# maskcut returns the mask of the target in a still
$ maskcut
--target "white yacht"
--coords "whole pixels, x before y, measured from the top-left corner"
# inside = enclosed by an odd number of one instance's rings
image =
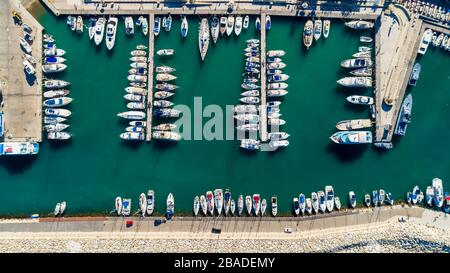
[[[235,22],[235,26],[234,31],[237,37],[238,36],[239,36],[242,30],[242,26],[243,20],[241,16],[237,16]]]
[[[97,20],[95,28],[94,41],[97,46],[102,42],[104,34],[106,18],[102,17]]]
[[[337,81],[340,85],[347,87],[371,87],[372,85],[372,81],[371,77],[345,77]]]
[[[220,29],[220,24],[219,19],[216,15],[212,17],[211,24],[211,35],[214,43],[216,43],[219,35]]]
[[[133,18],[131,16],[127,16],[126,18],[125,16],[125,31],[126,35],[130,35],[134,34],[134,25]]]
[[[226,30],[227,35],[230,36],[233,31],[235,20],[234,16],[228,16]]]
[[[208,50],[210,39],[210,34],[208,24],[208,20],[205,18],[203,18],[200,25],[199,29],[198,44],[201,57],[202,61],[204,61],[206,54]]]
[[[426,29],[422,37],[420,45],[418,51],[419,54],[425,54],[427,50],[429,45],[432,40],[433,33],[431,29]]]
[[[106,38],[105,40],[107,48],[111,51],[115,44],[115,43],[118,19],[115,17],[110,17],[108,20],[108,22],[106,28]]]

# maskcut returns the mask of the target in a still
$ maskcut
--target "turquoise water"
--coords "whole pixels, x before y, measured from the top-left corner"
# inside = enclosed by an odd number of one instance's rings
[[[334,131],[336,122],[344,119],[369,117],[368,109],[348,104],[344,98],[353,92],[337,87],[336,80],[347,74],[338,64],[357,50],[359,35],[344,27],[340,20],[332,21],[331,33],[328,39],[322,39],[307,52],[301,44],[301,31],[305,21],[297,18],[291,19],[273,18],[273,27],[268,33],[267,49],[285,49],[286,73],[290,75],[288,92],[280,110],[287,123],[282,129],[291,135],[289,148],[271,153],[250,153],[240,150],[238,141],[183,141],[168,146],[155,142],[133,145],[121,141],[118,136],[127,124],[115,116],[127,108],[123,97],[129,63],[129,52],[138,44],[148,44],[148,38],[138,32],[131,38],[126,37],[121,17],[114,52],[107,52],[104,44],[98,49],[88,38],[87,31],[81,36],[67,29],[64,18],[58,19],[38,6],[34,12],[47,31],[55,36],[58,46],[67,51],[66,57],[69,68],[60,78],[72,82],[71,95],[75,100],[69,109],[73,112],[70,131],[74,136],[70,142],[58,144],[45,141],[38,156],[30,159],[0,159],[0,173],[3,189],[0,194],[3,205],[0,209],[0,214],[22,214],[50,212],[58,201],[67,200],[69,213],[106,213],[113,209],[115,196],[132,197],[136,209],[139,194],[151,188],[155,189],[157,211],[164,212],[167,193],[173,192],[176,202],[176,211],[190,211],[193,197],[217,188],[229,188],[233,195],[259,193],[268,200],[275,193],[279,198],[280,211],[289,212],[293,195],[320,190],[326,185],[333,185],[337,194],[345,201],[349,190],[354,190],[361,201],[364,193],[380,187],[392,192],[397,200],[416,184],[423,188],[430,183],[433,177],[441,177],[446,184],[450,178],[450,124],[447,119],[450,115],[450,60],[447,54],[433,47],[421,60],[423,74],[414,90],[413,122],[408,128],[407,136],[394,141],[395,148],[386,153],[369,146],[350,147],[333,145],[328,138]],[[173,98],[173,102],[193,107],[195,97],[202,97],[203,106],[213,104],[224,106],[238,103],[244,59],[242,55],[246,39],[257,37],[253,25],[238,38],[234,36],[221,38],[216,45],[211,43],[205,62],[200,61],[197,42],[198,17],[189,17],[189,33],[187,39],[181,38],[179,16],[173,16],[174,24],[171,33],[162,32],[155,40],[155,49],[175,48],[175,56],[165,59],[157,57],[154,63],[175,66],[178,78],[175,83],[181,87]]]

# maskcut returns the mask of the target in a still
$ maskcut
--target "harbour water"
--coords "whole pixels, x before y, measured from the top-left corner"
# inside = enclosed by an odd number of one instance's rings
[[[164,212],[167,193],[172,192],[175,198],[175,212],[191,212],[193,196],[218,188],[229,188],[234,198],[239,194],[259,193],[268,200],[273,193],[278,196],[280,212],[290,212],[292,198],[301,192],[308,194],[333,184],[337,196],[346,201],[348,190],[355,190],[360,204],[365,192],[380,188],[391,191],[395,199],[401,199],[416,183],[424,190],[434,176],[444,180],[444,188],[450,181],[450,123],[448,119],[450,115],[450,59],[445,52],[433,47],[420,60],[422,71],[419,81],[413,90],[414,104],[412,121],[404,138],[394,138],[394,149],[384,153],[371,146],[350,147],[334,145],[328,138],[335,130],[335,123],[343,119],[368,118],[368,108],[348,104],[344,98],[355,92],[338,87],[336,81],[348,73],[338,65],[342,60],[351,57],[359,45],[359,33],[344,27],[342,20],[332,20],[330,35],[326,41],[323,37],[307,52],[301,44],[301,34],[305,20],[297,18],[272,18],[272,28],[267,35],[267,49],[282,49],[286,51],[284,72],[290,75],[288,93],[285,97],[280,111],[287,123],[282,129],[291,135],[289,148],[272,153],[264,152],[250,153],[240,150],[238,141],[215,140],[182,141],[171,146],[155,142],[130,145],[118,137],[126,125],[115,115],[127,108],[123,97],[129,63],[129,53],[137,44],[147,44],[149,40],[138,31],[133,37],[125,37],[123,18],[120,17],[115,49],[108,53],[104,43],[98,49],[88,38],[87,31],[81,35],[71,32],[66,25],[65,18],[57,18],[38,5],[33,12],[48,32],[54,35],[58,46],[66,51],[66,64],[70,67],[59,78],[72,82],[71,95],[74,99],[70,109],[73,113],[69,124],[73,139],[67,143],[42,143],[39,155],[34,158],[0,158],[0,179],[2,183],[0,215],[51,212],[56,201],[67,200],[67,213],[108,213],[114,206],[114,197],[119,196],[133,198],[133,207],[137,210],[138,196],[150,188],[155,190],[157,212]],[[174,48],[177,54],[166,59],[156,57],[155,64],[165,64],[176,68],[177,83],[180,87],[172,101],[177,104],[185,104],[193,108],[194,97],[202,97],[203,106],[214,104],[223,106],[239,103],[241,75],[244,64],[243,51],[246,39],[258,38],[252,17],[250,28],[238,37],[221,37],[216,45],[211,43],[204,64],[200,60],[197,42],[198,17],[189,17],[189,36],[184,40],[180,34],[181,19],[173,15],[174,22],[171,33],[163,32],[155,40],[155,49]],[[373,95],[369,90],[364,94]]]

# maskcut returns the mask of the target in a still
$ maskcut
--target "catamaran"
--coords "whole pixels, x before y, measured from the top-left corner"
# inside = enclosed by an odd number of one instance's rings
[[[322,34],[322,20],[319,19],[314,21],[314,38],[317,42],[319,40]]]
[[[97,46],[99,46],[103,39],[105,27],[106,21],[107,20],[103,17],[102,17],[97,20],[95,30],[94,41]]]
[[[313,39],[313,28],[314,26],[312,20],[308,20],[305,25],[304,27],[303,36],[303,42],[307,49],[312,45]]]
[[[187,37],[188,31],[188,22],[186,16],[183,16],[182,22],[181,25],[181,35],[183,38]]]
[[[219,18],[215,15],[214,15],[211,21],[211,35],[214,43],[216,43],[219,35],[220,29],[220,25]]]

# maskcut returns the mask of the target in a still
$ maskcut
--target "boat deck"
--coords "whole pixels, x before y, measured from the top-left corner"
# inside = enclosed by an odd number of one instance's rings
[[[4,113],[4,124],[5,130],[4,141],[13,142],[24,142],[29,141],[38,142],[42,141],[42,76],[41,64],[42,48],[42,34],[43,28],[23,6],[17,3],[18,1],[6,0],[8,1],[0,1],[0,42],[3,46],[0,47],[0,94],[3,100],[3,104],[0,108]],[[24,70],[23,61],[22,57],[24,53],[21,48],[19,38],[23,36],[23,32],[21,26],[15,24],[11,14],[13,10],[18,12],[22,18],[23,22],[29,25],[33,30],[32,56],[36,59],[37,63],[35,67],[36,73],[34,77],[28,76]]]
[[[146,124],[147,122],[146,133],[146,141],[151,141],[152,137],[152,117],[153,105],[152,107],[153,99],[153,83],[154,61],[154,27],[153,29],[154,23],[154,14],[150,14],[149,19],[149,46],[148,44],[149,50],[149,54],[148,58],[149,62],[148,67],[148,80],[147,103],[147,117]]]
[[[261,17],[261,60],[260,58],[261,64],[261,93],[260,122],[260,133],[261,141],[266,142],[268,137],[267,126],[267,113],[266,100],[267,92],[266,88],[267,84],[266,75],[267,71],[266,66],[266,27],[265,29],[266,14],[262,12]]]

